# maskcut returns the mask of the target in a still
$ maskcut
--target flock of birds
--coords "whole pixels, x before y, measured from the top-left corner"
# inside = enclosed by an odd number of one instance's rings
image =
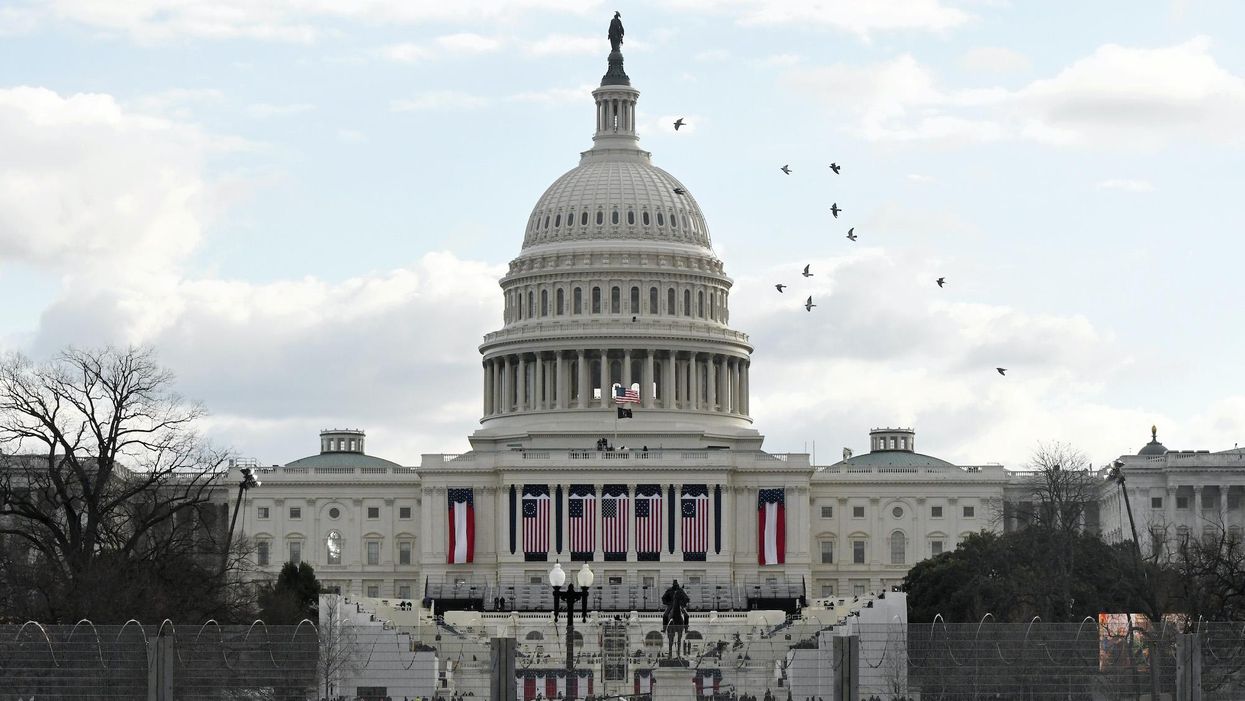
[[[807,312],[811,312],[817,305],[810,294],[803,305]],[[838,207],[837,202],[833,202],[829,210],[835,220],[844,209]],[[850,242],[856,242],[858,238],[854,231],[854,227],[849,227],[846,237]],[[805,265],[801,274],[805,278],[814,277],[810,264]],[[840,175],[842,167],[833,161],[829,166],[830,170],[836,175]],[[681,116],[673,124],[675,132],[687,124]],[[779,294],[783,294],[788,285],[781,283],[773,285]],[[793,172],[788,164],[783,164],[779,170],[789,176]],[[938,277],[935,281],[939,288],[944,288],[946,284],[946,277]],[[675,187],[673,191],[676,195],[686,195],[686,191],[680,187]],[[1005,376],[1007,369],[997,366],[996,370],[1000,375]]]

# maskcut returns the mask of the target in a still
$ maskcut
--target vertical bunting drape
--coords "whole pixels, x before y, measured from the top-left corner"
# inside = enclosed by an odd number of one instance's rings
[[[517,499],[516,490],[516,486],[512,484],[509,490],[509,516],[508,520],[509,530],[509,543],[510,551],[512,555],[516,552],[517,547],[516,536],[516,520],[517,516],[516,511],[517,508],[516,503]]]
[[[785,560],[785,496],[783,488],[759,489],[758,494],[758,559],[760,565],[784,564]]]
[[[474,516],[473,493],[472,488],[451,488],[447,490],[448,496],[448,537],[447,560],[448,564],[463,564],[473,562],[474,552]]]
[[[714,505],[713,509],[714,515],[714,533],[715,553],[720,555],[722,546],[722,494],[721,485],[715,485],[714,492]]]
[[[555,504],[555,539],[556,553],[560,555],[563,551],[563,490],[561,485],[557,485],[556,489]]]
[[[668,494],[667,515],[668,519],[668,550],[672,555],[675,551],[675,531],[677,516],[677,504],[674,485],[670,485],[667,492]]]

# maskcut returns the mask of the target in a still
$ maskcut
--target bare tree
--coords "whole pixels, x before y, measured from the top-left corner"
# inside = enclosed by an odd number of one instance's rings
[[[179,599],[202,602],[205,586],[218,587],[220,577],[205,578],[198,566],[221,556],[223,508],[212,500],[214,490],[223,489],[225,453],[206,442],[196,430],[205,409],[173,392],[171,373],[159,366],[150,349],[65,349],[47,363],[37,364],[18,354],[0,360],[0,537],[25,557],[34,575],[35,597],[27,602],[30,614],[49,620],[108,620],[136,613],[127,607],[169,608]],[[121,592],[136,597],[128,604],[120,599]]]
[[[342,608],[346,605],[340,595],[324,595],[320,602],[319,647],[317,674],[319,685],[323,690],[325,698],[332,698],[345,676],[356,674],[362,669],[364,652],[360,643],[356,624]]]

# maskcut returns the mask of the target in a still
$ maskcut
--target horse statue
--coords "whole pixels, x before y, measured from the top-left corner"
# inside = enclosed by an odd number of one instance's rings
[[[668,659],[674,659],[676,649],[681,659],[684,635],[687,631],[690,618],[687,609],[690,599],[687,594],[674,579],[673,584],[663,595],[661,601],[665,608],[662,617],[662,625],[668,641],[669,647]]]

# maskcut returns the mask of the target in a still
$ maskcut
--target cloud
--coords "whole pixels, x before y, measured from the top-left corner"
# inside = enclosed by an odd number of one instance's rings
[[[670,0],[669,6],[677,9],[702,13],[711,12],[733,16],[741,25],[779,25],[822,26],[848,32],[866,39],[878,32],[905,30],[944,32],[963,25],[972,18],[967,12],[946,5],[942,0],[872,0],[868,2],[853,0],[822,0],[816,3],[805,0]]]
[[[907,174],[906,179],[910,182],[924,184],[928,184],[937,182],[936,178],[927,175],[917,174]]]
[[[1153,49],[1105,45],[1049,78],[1037,80],[1015,90],[997,87],[945,90],[932,71],[907,54],[883,62],[864,66],[844,64],[793,70],[784,78],[790,87],[819,96],[833,110],[852,114],[856,120],[850,129],[873,141],[939,140],[964,141],[1028,140],[1055,145],[1144,149],[1190,138],[1239,146],[1245,135],[1238,125],[1245,121],[1245,79],[1221,68],[1210,53],[1210,42],[1202,37],[1181,44]]]
[[[368,142],[367,135],[358,130],[341,128],[337,130],[336,134],[339,141],[350,144],[359,144]]]
[[[22,87],[0,90],[0,214],[0,247],[8,263],[21,262],[74,277],[125,277],[164,276],[195,247],[214,211],[214,184],[204,174],[204,164],[210,154],[225,144],[194,126],[129,110],[108,94],[77,94],[65,96],[44,88]]]
[[[527,42],[523,45],[524,52],[529,55],[539,57],[547,56],[590,55],[599,54],[604,43],[601,37],[597,36],[553,34],[538,40]]]
[[[143,96],[134,101],[132,106],[135,111],[150,115],[158,115],[186,121],[192,117],[194,107],[204,105],[221,103],[226,99],[222,90],[211,88],[176,88]]]
[[[495,284],[506,268],[456,258],[450,253],[431,253],[399,269],[366,273],[334,284],[312,277],[258,284],[226,279],[181,279],[157,284],[77,284],[44,312],[33,348],[43,354],[67,344],[144,343],[157,347],[163,363],[177,372],[179,391],[204,402],[211,409],[220,438],[246,454],[287,462],[290,432],[299,432],[310,454],[316,430],[331,425],[364,425],[391,451],[388,456],[417,464],[419,451],[451,450],[464,443],[465,434],[479,417],[479,363],[474,348],[500,317],[501,299]],[[283,427],[284,436],[265,436],[265,427]]]
[[[504,40],[473,33],[458,33],[436,37],[428,44],[420,44],[407,42],[381,47],[377,52],[382,58],[401,63],[412,63],[448,57],[481,55],[498,51],[504,44]]]
[[[1095,187],[1098,189],[1109,190],[1116,190],[1130,192],[1151,192],[1155,190],[1154,185],[1148,181],[1144,180],[1126,179],[1109,179],[1098,182]]]
[[[1016,51],[1002,47],[976,47],[968,51],[960,57],[959,62],[962,67],[971,71],[986,73],[1013,73],[1027,70],[1033,65],[1028,57]]]
[[[539,13],[583,15],[599,12],[600,0],[453,0],[359,0],[352,2],[323,2],[319,0],[288,0],[277,3],[246,0],[145,0],[141,2],[100,2],[96,0],[55,0],[28,9],[12,18],[18,26],[34,28],[41,24],[76,24],[123,35],[140,42],[166,42],[184,38],[219,40],[240,38],[264,41],[313,43],[327,32],[322,25],[331,22],[349,22],[371,26],[410,25],[457,22],[488,23],[506,21],[517,15]]]
[[[406,112],[449,109],[453,110],[476,109],[486,106],[492,102],[490,98],[474,95],[460,91],[443,90],[424,93],[411,98],[398,99],[391,101],[390,106],[391,111],[400,112]]]
[[[719,63],[728,60],[731,56],[730,52],[725,49],[718,48],[716,49],[711,49],[698,52],[693,56],[693,60],[701,62]]]

